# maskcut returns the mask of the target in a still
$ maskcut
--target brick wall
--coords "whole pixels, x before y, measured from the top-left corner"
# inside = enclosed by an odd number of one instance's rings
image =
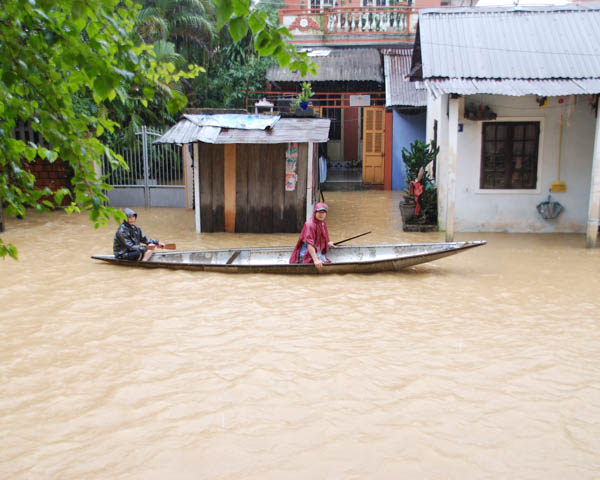
[[[59,159],[52,163],[42,159],[38,158],[28,166],[28,170],[35,175],[36,179],[35,185],[38,190],[47,187],[54,191],[61,188],[70,188],[73,175],[71,167],[63,161]],[[68,205],[71,200],[68,196],[63,201],[63,205]]]
[[[73,171],[69,165],[59,159],[52,163],[37,157],[33,163],[25,163],[25,167],[36,177],[35,188],[40,190],[49,187],[52,191],[65,187],[70,189],[70,182],[73,176]],[[13,133],[13,137],[26,143],[30,142],[50,148],[49,144],[43,139],[39,133],[34,131],[30,122],[18,121]],[[63,200],[63,205],[68,205],[70,202],[69,196]]]

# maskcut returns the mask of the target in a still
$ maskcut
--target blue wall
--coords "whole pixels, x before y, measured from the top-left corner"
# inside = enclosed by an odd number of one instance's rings
[[[393,116],[393,141],[392,164],[392,190],[401,190],[407,188],[405,181],[405,169],[401,153],[403,147],[410,148],[410,144],[417,139],[424,141],[426,140],[426,113],[425,111],[414,114],[401,113],[394,109]]]

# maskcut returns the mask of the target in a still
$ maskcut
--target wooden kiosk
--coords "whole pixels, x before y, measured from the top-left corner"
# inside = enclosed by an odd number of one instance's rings
[[[284,118],[270,115],[221,114],[217,115],[186,115],[175,125],[154,143],[171,143],[184,145],[184,161],[191,162],[193,178],[194,203],[196,214],[196,232],[219,232],[290,233],[299,232],[320,195],[317,150],[317,144],[328,140],[330,120],[321,118]]]

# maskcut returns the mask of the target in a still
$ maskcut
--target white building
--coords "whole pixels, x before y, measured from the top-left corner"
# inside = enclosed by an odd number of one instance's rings
[[[528,232],[586,232],[588,246],[596,246],[600,210],[600,124],[597,120],[598,95],[600,88],[600,7],[567,7],[543,7],[434,9],[421,11],[413,55],[411,79],[423,82],[428,91],[427,140],[437,140],[440,148],[436,174],[439,196],[439,223],[450,241],[455,231]],[[535,207],[548,199],[548,194],[565,208],[556,218],[544,218]]]

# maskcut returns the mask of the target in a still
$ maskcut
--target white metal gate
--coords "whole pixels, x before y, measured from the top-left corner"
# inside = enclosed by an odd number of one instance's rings
[[[136,134],[136,141],[128,148],[115,148],[116,152],[122,156],[129,169],[122,168],[112,169],[109,163],[104,159],[103,166],[103,174],[108,175],[107,182],[114,188],[107,193],[111,206],[177,207],[185,207],[185,193],[184,170],[181,147],[176,145],[152,145],[152,141],[164,132],[144,126]]]

